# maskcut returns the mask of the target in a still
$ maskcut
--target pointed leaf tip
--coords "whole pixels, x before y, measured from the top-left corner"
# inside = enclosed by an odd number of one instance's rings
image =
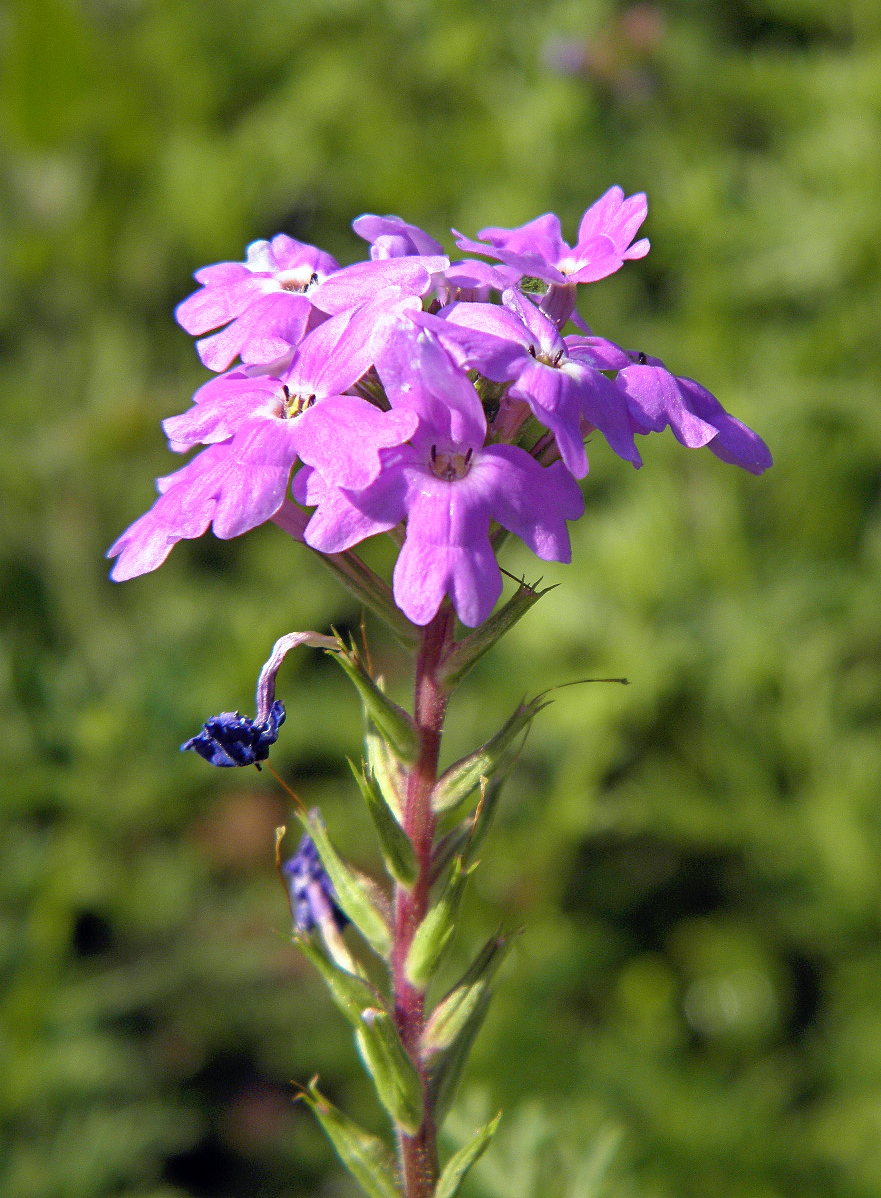
[[[451,1157],[444,1168],[436,1187],[433,1198],[455,1198],[467,1173],[487,1148],[497,1129],[503,1113],[499,1112],[493,1119],[477,1132],[471,1140]]]
[[[395,1161],[388,1147],[378,1138],[360,1127],[330,1103],[317,1089],[317,1076],[297,1096],[309,1105],[343,1162],[370,1198],[401,1198]]]

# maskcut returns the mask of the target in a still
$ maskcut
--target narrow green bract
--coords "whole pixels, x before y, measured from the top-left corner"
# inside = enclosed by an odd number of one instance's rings
[[[315,1114],[342,1161],[371,1198],[401,1198],[395,1161],[388,1147],[378,1138],[360,1127],[331,1104],[316,1088],[314,1082],[300,1095]]]
[[[460,859],[456,859],[449,881],[439,901],[430,909],[414,935],[406,958],[405,969],[408,980],[419,989],[425,989],[452,939],[459,907],[466,882],[470,873],[476,866],[464,870]]]
[[[501,1111],[495,1117],[475,1134],[471,1141],[453,1155],[447,1163],[438,1181],[433,1198],[455,1198],[467,1173],[487,1148],[497,1129],[501,1116]]]
[[[403,886],[412,887],[418,872],[418,864],[411,842],[395,817],[373,779],[369,777],[363,767],[359,769],[349,760],[350,767],[367,806],[375,827],[384,861],[390,875]]]

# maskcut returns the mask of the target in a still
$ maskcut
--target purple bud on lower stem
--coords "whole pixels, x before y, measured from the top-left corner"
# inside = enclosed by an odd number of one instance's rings
[[[306,834],[302,839],[295,855],[281,865],[281,874],[288,887],[292,914],[296,928],[302,932],[309,932],[316,927],[326,928],[331,922],[341,931],[349,921],[336,903],[336,893],[332,882],[322,866],[316,847],[310,836]]]

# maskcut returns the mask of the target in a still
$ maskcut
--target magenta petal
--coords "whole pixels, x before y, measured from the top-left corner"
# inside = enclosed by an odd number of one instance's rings
[[[197,343],[197,349],[204,366],[217,371],[226,370],[237,355],[252,363],[270,363],[284,356],[302,338],[312,308],[306,296],[276,291],[261,297],[249,306],[246,311],[223,330]]]
[[[244,263],[237,262],[224,262],[201,268],[195,272],[194,276],[199,283],[205,286],[218,287],[227,287],[249,277],[253,278],[253,274]]]
[[[454,304],[446,310],[443,318],[422,312],[413,315],[414,322],[432,331],[459,367],[478,369],[484,376],[497,382],[504,382],[515,378],[528,356],[524,347],[529,340],[528,332],[513,315],[493,304]]]
[[[305,539],[312,548],[325,553],[342,552],[369,537],[389,530],[397,525],[406,515],[405,493],[406,483],[402,472],[394,471],[380,478],[369,488],[355,496],[336,487],[329,486],[317,471],[306,465],[296,475],[294,481],[294,497],[307,506],[318,505],[306,530]]]
[[[399,216],[390,216],[382,217],[366,213],[352,221],[352,228],[358,235],[376,247],[381,242],[381,252],[371,254],[375,258],[382,258],[413,255],[444,255],[443,246],[418,227],[407,223]]]
[[[512,229],[489,227],[479,230],[478,237],[485,241],[489,241],[494,248],[503,248],[515,254],[537,252],[548,262],[557,262],[568,250],[568,246],[563,242],[559,218],[553,213],[547,213],[519,227]]]
[[[400,445],[411,438],[419,425],[419,417],[415,412],[403,409],[384,412],[362,399],[352,396],[333,396],[325,399],[305,411],[297,420],[297,442],[301,459],[318,470],[328,483],[340,487],[359,490],[368,487],[380,473],[381,464],[380,450]]]
[[[453,362],[433,333],[426,329],[417,329],[410,319],[399,323],[377,359],[376,367],[392,406],[412,409],[422,417],[427,437],[446,439],[455,444],[475,448],[482,446],[486,432],[486,420],[481,402],[470,380]]]
[[[580,488],[564,465],[558,462],[544,468],[518,446],[495,445],[487,448],[481,457],[480,482],[485,487],[490,514],[504,527],[518,536],[543,560],[571,561],[571,550],[566,520],[579,519],[585,509]]]
[[[692,379],[677,378],[678,385],[692,412],[718,429],[718,435],[708,443],[708,447],[720,460],[737,465],[756,475],[761,474],[773,464],[772,454],[761,437],[728,413],[710,392]]]
[[[214,534],[223,540],[235,537],[268,520],[281,505],[286,495],[291,469],[296,459],[295,421],[287,422],[272,420],[245,426],[228,445],[229,455],[225,470],[215,483],[217,502],[213,523]]]
[[[178,453],[195,444],[208,444],[222,442],[234,436],[243,422],[251,418],[263,408],[269,414],[280,415],[283,401],[282,385],[279,380],[268,377],[249,378],[240,375],[236,377],[225,376],[212,380],[197,392],[193,406],[186,412],[163,421],[162,425],[172,447]]]
[[[685,446],[695,448],[704,446],[716,436],[718,431],[714,426],[691,412],[674,376],[663,367],[651,365],[632,365],[620,371],[616,379],[616,386],[626,394],[630,413],[640,430],[660,432],[669,424],[676,438]]]
[[[500,571],[488,539],[489,517],[478,491],[473,487],[459,483],[444,483],[426,476],[424,484],[412,495],[407,524],[407,538],[396,563],[393,580],[395,599],[401,609],[415,624],[424,625],[434,617],[445,594],[449,594],[460,620],[472,628],[488,616],[501,593],[502,583]]]
[[[585,336],[572,335],[564,338],[568,355],[571,359],[604,371],[620,370],[633,364],[633,360],[621,347],[603,338],[591,335]]]
[[[396,287],[401,295],[425,295],[431,287],[432,275],[442,273],[450,264],[446,257],[411,256],[358,263],[343,269],[328,277],[311,292],[310,298],[316,307],[330,315],[341,313],[358,307],[374,298],[377,293],[389,287]]]
[[[619,389],[606,377],[591,367],[571,361],[562,372],[569,374],[577,385],[581,416],[601,432],[612,449],[617,455],[638,467],[642,465],[642,460],[634,441],[633,432],[627,404],[623,402]]]
[[[256,276],[239,264],[223,264],[223,271],[227,274],[227,267],[237,267],[237,274],[222,285],[215,285],[213,281],[194,293],[178,305],[175,310],[175,319],[190,334],[199,335],[224,325],[242,313],[267,288],[267,281],[264,277]],[[203,275],[222,268],[214,267],[198,274]]]

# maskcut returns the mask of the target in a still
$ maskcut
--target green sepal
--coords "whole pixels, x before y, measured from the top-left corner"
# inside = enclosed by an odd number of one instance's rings
[[[399,822],[403,819],[404,797],[406,781],[405,772],[385,741],[368,719],[365,734],[365,747],[370,775],[378,787],[383,797]]]
[[[347,649],[340,640],[338,649],[328,651],[349,677],[358,691],[368,717],[401,761],[411,764],[415,761],[419,750],[418,736],[413,721],[407,712],[389,699],[367,670],[358,652],[354,647]]]
[[[314,1081],[299,1095],[311,1108],[344,1164],[371,1198],[401,1198],[396,1164],[391,1152],[383,1141],[360,1127],[330,1103],[317,1089]]]
[[[450,1049],[465,1029],[475,1013],[488,998],[492,980],[510,950],[511,937],[497,933],[488,940],[475,960],[460,980],[436,1006],[427,1021],[422,1038],[422,1051],[428,1056]]]
[[[418,862],[412,845],[373,779],[368,777],[363,767],[359,769],[349,758],[349,764],[367,806],[378,836],[381,852],[389,874],[404,887],[411,888],[418,874]]]
[[[452,939],[463,891],[469,875],[476,867],[476,863],[468,869],[464,868],[461,859],[456,859],[449,879],[440,898],[429,910],[417,929],[409,948],[405,962],[405,974],[412,985],[420,990],[424,990],[435,972]]]
[[[456,1198],[461,1184],[469,1170],[487,1148],[497,1129],[501,1116],[500,1111],[492,1120],[479,1130],[471,1140],[451,1157],[444,1168],[438,1181],[433,1198]]]
[[[438,780],[432,792],[432,808],[439,814],[453,809],[478,787],[483,779],[489,780],[510,758],[513,744],[519,734],[528,728],[535,715],[549,704],[542,694],[527,703],[521,703],[506,723],[487,743],[470,755],[453,764]]]
[[[481,783],[481,796],[475,811],[463,820],[438,841],[432,854],[431,877],[433,883],[456,856],[462,856],[465,865],[471,861],[485,838],[494,817],[507,772],[498,772],[491,781]]]
[[[428,1088],[429,1104],[437,1127],[441,1126],[455,1098],[471,1048],[485,1018],[492,995],[492,988],[488,985],[471,995],[463,994],[458,1019],[454,1019],[453,1005],[447,1009],[449,1021],[446,1033],[436,1028],[435,1034],[450,1040],[448,1047],[435,1053],[428,1063]],[[483,958],[494,951],[493,941],[501,941],[500,947],[504,949],[507,942],[501,937],[495,937],[487,944],[477,960],[462,980],[439,1005],[441,1009],[478,967]],[[503,958],[503,953],[494,967],[497,968]],[[434,1022],[434,1014],[428,1025]]]
[[[414,1135],[421,1124],[423,1116],[422,1082],[415,1065],[405,1050],[393,1021],[386,1011],[376,1008],[369,1008],[361,1013],[360,1024],[356,1032],[356,1041],[364,1064],[373,1079],[380,1101],[393,1120],[408,1134]]]
[[[322,863],[336,891],[336,900],[339,906],[361,933],[376,953],[387,960],[391,951],[391,935],[387,920],[377,906],[368,883],[342,860],[330,840],[322,818],[316,809],[309,812],[298,812],[298,817],[314,842]]]
[[[440,682],[449,689],[456,686],[479,659],[532,608],[539,599],[555,588],[556,584],[541,590],[521,580],[516,592],[505,604],[474,631],[456,643],[454,647],[445,657],[438,672]]]
[[[360,1027],[362,1014],[364,1010],[376,1007],[382,1000],[374,987],[364,979],[341,968],[329,959],[321,950],[318,945],[301,932],[293,937],[294,942],[321,975],[326,984],[335,1004],[355,1028]]]

